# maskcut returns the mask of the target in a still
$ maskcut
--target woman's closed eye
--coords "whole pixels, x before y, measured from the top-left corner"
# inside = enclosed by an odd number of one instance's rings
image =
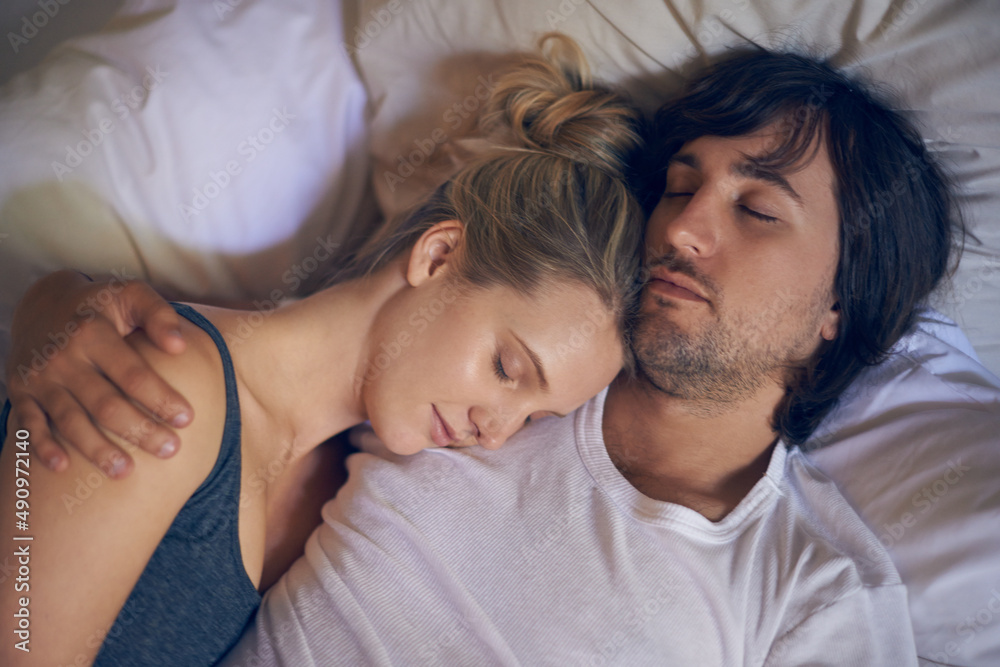
[[[494,365],[494,373],[501,382],[508,383],[513,382],[513,379],[506,372],[503,365],[502,356],[500,352],[496,352],[493,361]]]

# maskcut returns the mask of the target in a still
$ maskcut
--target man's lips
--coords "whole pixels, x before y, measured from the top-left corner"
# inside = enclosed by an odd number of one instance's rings
[[[680,273],[672,272],[659,267],[651,271],[650,279],[647,285],[654,292],[675,298],[693,301],[708,302],[708,300],[694,281]]]
[[[436,406],[432,405],[432,412],[433,418],[431,432],[431,440],[439,447],[447,447],[453,445],[456,439],[453,431],[437,410]]]

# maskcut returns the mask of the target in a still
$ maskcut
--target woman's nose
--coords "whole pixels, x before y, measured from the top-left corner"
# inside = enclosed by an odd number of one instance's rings
[[[474,408],[471,412],[470,417],[479,431],[479,444],[488,449],[497,449],[503,445],[509,437],[517,431],[524,421],[525,416],[520,416],[520,412],[508,406],[501,405],[492,407]]]

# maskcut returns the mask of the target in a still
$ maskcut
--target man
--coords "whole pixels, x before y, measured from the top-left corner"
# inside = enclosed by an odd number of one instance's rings
[[[881,358],[912,323],[914,312],[946,272],[952,239],[949,189],[912,128],[843,75],[809,58],[756,51],[735,56],[704,73],[657,115],[649,191],[662,195],[648,222],[644,260],[648,274],[633,332],[637,377],[623,377],[568,419],[540,421],[499,451],[434,451],[407,459],[359,455],[349,460],[351,475],[300,560],[272,590],[231,663],[454,664],[916,664],[904,590],[887,555],[832,485],[788,446],[803,443],[858,372]],[[111,456],[97,431],[83,424],[77,402],[112,429],[157,452],[174,436],[158,426],[136,431],[117,389],[107,383],[75,400],[62,390],[12,380],[11,399],[37,440],[46,430],[42,404],[63,432],[80,432],[80,448],[118,473],[127,472],[127,459]],[[107,343],[95,353],[63,353],[63,373],[92,362],[139,401],[168,418],[191,413],[184,403]],[[141,301],[100,323],[125,332],[140,323],[165,345],[172,314],[141,291]],[[13,372],[31,347],[22,338],[10,366]]]

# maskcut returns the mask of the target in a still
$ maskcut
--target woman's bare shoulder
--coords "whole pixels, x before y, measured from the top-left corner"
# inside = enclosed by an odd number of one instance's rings
[[[183,319],[182,330],[188,348],[178,356],[162,353],[140,331],[129,336],[127,340],[169,384],[186,396],[194,408],[194,421],[177,432],[182,446],[172,458],[161,460],[110,434],[135,460],[134,472],[122,480],[111,480],[74,449],[68,447],[69,467],[59,473],[24,462],[26,503],[32,546],[30,591],[25,591],[34,619],[32,653],[24,664],[74,664],[81,656],[91,661],[101,644],[92,640],[107,631],[152,554],[181,508],[211,471],[218,456],[224,424],[226,396],[221,356],[211,337],[193,323]],[[30,435],[13,420],[7,426],[8,437],[0,456],[0,488],[14,491],[21,443],[30,451]],[[19,531],[12,518],[17,510],[15,493],[0,496],[0,538],[10,541]],[[15,602],[7,595],[0,597],[0,615],[14,613]],[[0,648],[0,662],[13,657]]]

